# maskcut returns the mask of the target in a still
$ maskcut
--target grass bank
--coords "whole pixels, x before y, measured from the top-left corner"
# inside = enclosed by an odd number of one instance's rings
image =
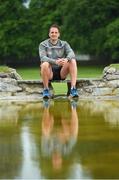
[[[78,66],[78,78],[98,78],[102,76],[102,72],[104,68],[105,67],[99,66],[89,66],[91,67]],[[23,79],[32,79],[30,80],[37,79],[41,79],[39,68],[35,67],[31,68],[27,67],[29,68],[18,68],[16,69],[18,73],[22,76]]]

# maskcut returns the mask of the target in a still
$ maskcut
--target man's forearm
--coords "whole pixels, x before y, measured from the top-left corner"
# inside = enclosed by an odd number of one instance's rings
[[[56,64],[56,60],[48,57],[46,56],[44,56],[40,58],[41,60],[41,62],[48,62],[52,64]]]

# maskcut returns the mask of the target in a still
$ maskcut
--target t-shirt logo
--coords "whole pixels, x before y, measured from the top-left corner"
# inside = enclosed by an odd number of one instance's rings
[[[64,53],[64,50],[63,49],[59,49],[57,52],[57,54],[59,57],[63,57]]]
[[[47,51],[48,56],[51,56],[52,55],[52,51],[50,50]]]

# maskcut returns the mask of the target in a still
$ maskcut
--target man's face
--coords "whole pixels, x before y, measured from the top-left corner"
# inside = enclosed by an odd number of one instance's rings
[[[60,35],[59,30],[55,27],[51,27],[49,32],[49,36],[52,41],[57,41]]]

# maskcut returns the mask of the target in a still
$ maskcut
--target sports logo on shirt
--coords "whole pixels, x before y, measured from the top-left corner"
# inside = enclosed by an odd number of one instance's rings
[[[52,55],[52,51],[50,50],[47,51],[48,56],[51,56]]]
[[[59,57],[63,57],[64,55],[64,50],[63,49],[59,49],[57,52],[57,54]]]

